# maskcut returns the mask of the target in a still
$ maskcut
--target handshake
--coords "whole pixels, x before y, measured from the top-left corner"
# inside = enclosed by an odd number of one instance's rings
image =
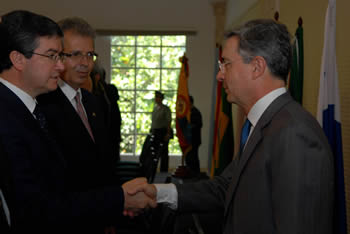
[[[124,192],[124,208],[123,215],[133,217],[142,213],[146,209],[151,208],[155,208],[157,205],[156,197],[157,199],[157,191],[156,187],[152,184],[148,184],[146,178],[137,178],[127,182],[122,185],[122,188]]]

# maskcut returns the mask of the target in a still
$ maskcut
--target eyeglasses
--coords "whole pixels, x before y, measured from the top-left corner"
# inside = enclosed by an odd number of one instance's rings
[[[98,56],[99,55],[94,52],[88,52],[85,54],[79,51],[75,51],[77,52],[70,53],[66,53],[62,52],[62,55],[73,60],[74,61],[81,61],[84,57],[89,61],[96,61],[96,60]]]
[[[226,71],[225,66],[226,68],[226,65],[233,63],[230,61],[223,62],[223,64],[219,59],[218,62],[219,70],[223,73],[227,72]]]
[[[31,54],[33,54],[48,58],[54,62],[58,62],[59,60],[61,61],[63,60],[63,56],[62,53],[56,54],[49,54],[51,55],[42,54],[34,52],[31,52]]]

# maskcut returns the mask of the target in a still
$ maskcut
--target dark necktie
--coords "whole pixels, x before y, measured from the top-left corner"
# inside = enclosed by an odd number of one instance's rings
[[[48,133],[48,128],[46,119],[44,115],[40,109],[40,108],[37,103],[33,112],[33,113],[41,128],[45,133]]]
[[[240,142],[240,154],[242,154],[244,147],[248,138],[251,126],[251,124],[249,120],[247,119],[249,118],[247,118],[242,128]]]

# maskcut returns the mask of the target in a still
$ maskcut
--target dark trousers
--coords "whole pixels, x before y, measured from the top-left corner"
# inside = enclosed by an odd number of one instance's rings
[[[192,148],[192,150],[186,155],[185,160],[187,167],[192,171],[198,173],[200,172],[200,165],[198,153],[199,146],[193,145]]]
[[[160,128],[158,129],[153,129],[152,128],[151,133],[155,135],[156,139],[163,143],[163,149],[161,149],[160,162],[160,171],[163,172],[168,172],[169,163],[169,159],[168,150],[169,139],[166,140],[164,139],[167,134],[167,128]]]

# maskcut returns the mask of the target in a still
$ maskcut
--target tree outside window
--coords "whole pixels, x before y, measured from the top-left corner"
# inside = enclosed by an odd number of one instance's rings
[[[154,36],[140,35],[111,36],[111,82],[118,87],[120,97],[119,104],[122,116],[122,130],[121,155],[140,155],[144,141],[150,130],[151,124],[151,116],[154,104],[154,91],[159,90],[165,94],[164,103],[169,106],[172,112],[172,126],[175,133],[175,116],[176,100],[178,81],[181,65],[179,59],[184,53],[186,49],[186,36],[182,35],[158,35]],[[181,151],[176,136],[169,143],[169,154],[174,155],[181,155]]]

